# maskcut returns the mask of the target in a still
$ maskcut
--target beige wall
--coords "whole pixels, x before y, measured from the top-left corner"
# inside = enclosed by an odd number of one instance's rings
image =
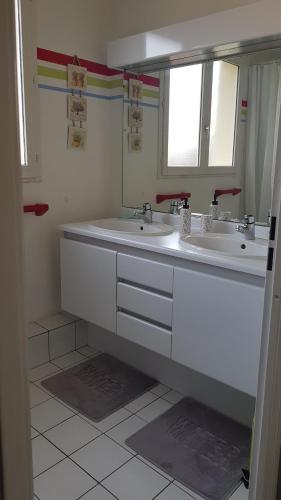
[[[108,144],[110,140],[109,102],[95,99],[88,99],[88,144],[85,152],[69,151],[66,146],[67,138],[66,94],[40,89],[39,93],[40,103],[40,115],[42,182],[23,184],[23,194],[25,203],[46,202],[50,204],[50,211],[42,217],[25,214],[24,219],[25,269],[25,307],[28,320],[34,320],[57,311],[60,307],[59,242],[59,231],[57,226],[61,223],[107,216],[112,212],[112,205],[109,200],[109,194],[111,187],[111,167]],[[80,2],[73,0],[37,0],[37,45],[43,48],[104,62],[107,33],[106,24],[108,0],[84,0]]]
[[[80,53],[85,58],[94,59],[101,62],[105,62],[106,47],[106,43],[111,34],[111,27],[109,22],[113,0],[76,0],[36,0],[37,8],[37,26],[38,46],[60,52],[73,54]]]
[[[160,28],[172,24],[198,17],[241,6],[255,2],[255,0],[141,0],[119,0],[121,1],[112,0],[111,10],[114,20],[111,31],[111,39],[119,38],[150,30]]]

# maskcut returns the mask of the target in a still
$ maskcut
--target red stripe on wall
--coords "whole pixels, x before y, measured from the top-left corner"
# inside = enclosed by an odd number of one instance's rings
[[[58,64],[66,66],[73,63],[74,56],[71,56],[53,51],[41,48],[37,48],[37,58],[44,61]],[[109,68],[105,65],[87,60],[79,58],[81,66],[86,67],[88,71],[105,76],[122,75],[122,71]]]
[[[159,78],[154,77],[147,75],[142,75],[144,74],[138,75],[126,72],[124,72],[124,80],[128,80],[132,78],[139,79],[145,84],[156,87],[158,87],[160,86],[160,82]]]
[[[66,66],[73,63],[74,56],[71,56],[57,52],[41,48],[37,48],[37,58],[40,60]],[[123,73],[122,71],[113,69],[103,64],[98,63],[91,61],[79,58],[81,66],[86,67],[88,71],[104,76],[109,76],[122,75]],[[128,80],[131,78],[138,78],[145,84],[156,87],[160,87],[160,79],[147,75],[135,75],[130,73],[124,72],[124,80]]]

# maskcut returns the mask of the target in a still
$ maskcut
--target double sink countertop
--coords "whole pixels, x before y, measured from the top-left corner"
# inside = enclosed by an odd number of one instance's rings
[[[156,213],[154,217],[154,222],[149,228],[141,221],[133,221],[142,228],[142,232],[134,232],[131,224],[128,232],[122,231],[122,227],[126,227],[126,221],[132,223],[131,219],[104,219],[97,221],[78,222],[60,225],[60,229],[64,232],[126,246],[210,265],[258,276],[265,277],[266,271],[266,261],[268,241],[268,227],[256,227],[258,238],[249,241],[235,231],[235,223],[214,221],[214,232],[201,234],[199,230],[199,218],[193,218],[192,225],[192,231],[190,237],[181,238],[178,231],[179,217]],[[161,230],[170,232],[162,235]],[[115,223],[119,230],[114,230]],[[165,224],[173,226],[168,228]],[[155,229],[155,234],[151,235]]]

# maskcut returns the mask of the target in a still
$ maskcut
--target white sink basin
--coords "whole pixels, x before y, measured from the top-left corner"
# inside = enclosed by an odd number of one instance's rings
[[[157,223],[152,223],[150,224],[146,223],[141,219],[127,220],[129,219],[110,218],[112,219],[103,219],[94,221],[88,224],[94,229],[98,229],[106,231],[129,234],[135,235],[148,236],[160,236],[170,234],[174,231],[173,227],[169,225]]]
[[[192,235],[188,236],[183,240],[181,240],[181,245],[186,248],[190,248],[190,246],[214,252],[219,252],[223,254],[239,257],[266,258],[267,254],[267,244],[266,240],[256,239],[258,240],[245,240],[234,236],[217,234],[202,235]]]

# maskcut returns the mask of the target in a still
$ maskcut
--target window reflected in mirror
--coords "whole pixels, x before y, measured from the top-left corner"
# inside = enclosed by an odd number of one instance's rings
[[[214,61],[213,66],[211,103],[210,124],[209,147],[209,158],[208,165],[212,167],[219,166],[233,166],[235,142],[235,134],[237,103],[238,73],[238,66],[222,61]]]
[[[168,167],[198,167],[199,161],[199,148],[200,126],[202,83],[202,64],[177,68],[170,70],[169,75],[168,115]]]
[[[237,107],[238,66],[224,61],[216,61],[213,63],[199,64],[176,68],[166,71],[164,76],[163,111],[162,174],[173,175],[173,171],[167,171],[170,167],[183,168],[198,167],[200,172],[209,167],[235,167],[235,134]],[[188,174],[188,170],[179,172],[180,174]],[[167,155],[165,146],[168,142]]]
[[[218,215],[226,213],[231,220],[241,220],[245,214],[253,214],[259,223],[267,224],[271,205],[273,180],[277,156],[276,146],[280,122],[281,96],[281,49],[272,49],[246,55],[152,72],[147,75],[137,75],[143,82],[143,99],[137,103],[142,116],[141,125],[132,128],[129,121],[131,102],[125,89],[123,123],[123,207],[135,207],[150,202],[154,211],[169,212],[170,208],[169,200],[157,205],[157,194],[163,194],[187,192],[191,193],[190,204],[193,213],[208,213],[216,190],[242,189],[238,196],[224,195],[218,199]],[[128,138],[136,134],[142,146],[138,150],[130,148]]]

